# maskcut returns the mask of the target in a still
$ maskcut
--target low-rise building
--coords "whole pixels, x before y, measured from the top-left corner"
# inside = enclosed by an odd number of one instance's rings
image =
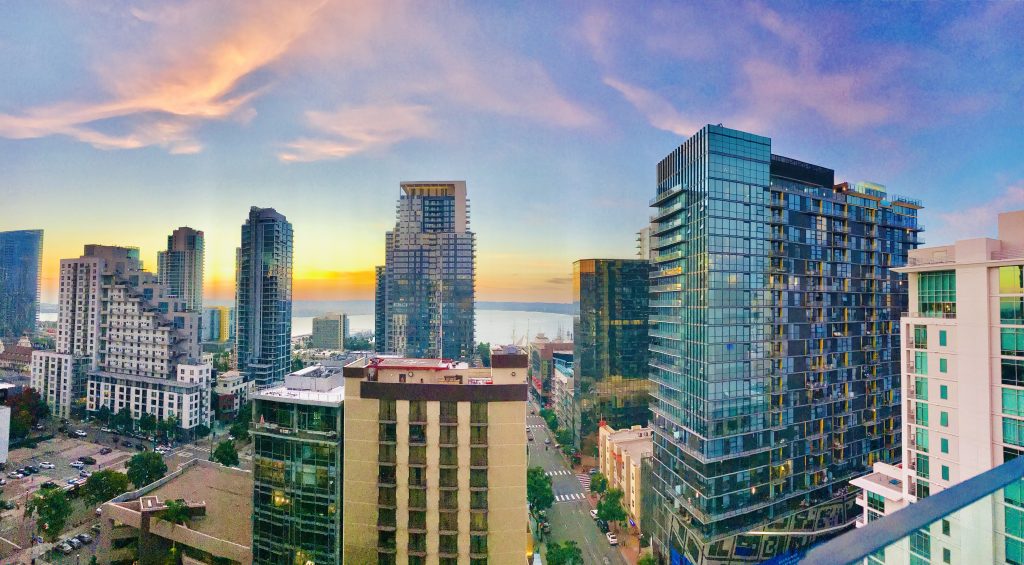
[[[27,374],[30,371],[33,348],[30,340],[26,337],[23,337],[18,340],[0,341],[0,368]]]
[[[192,459],[176,471],[149,485],[117,497],[102,506],[101,531],[97,538],[97,558],[99,562],[117,565],[163,565],[174,547],[179,553],[183,564],[215,563],[248,565],[253,562],[251,549],[252,537],[250,517],[252,513],[252,473],[202,460]],[[190,516],[183,525],[161,519],[167,501],[183,501],[189,509]]]
[[[87,408],[90,412],[105,407],[115,414],[125,408],[129,408],[133,419],[139,419],[144,413],[152,414],[159,421],[174,417],[179,427],[187,431],[199,425],[211,426],[210,402],[212,384],[212,367],[208,364],[196,362],[192,364],[178,364],[176,368],[176,379],[171,379],[97,371],[89,374],[87,397]]]
[[[217,400],[218,412],[222,420],[234,419],[243,404],[248,400],[254,384],[248,380],[238,370],[231,370],[217,375],[214,390]]]
[[[631,527],[637,530],[641,530],[642,500],[642,460],[653,456],[653,438],[651,428],[636,425],[628,429],[616,430],[601,421],[598,431],[599,471],[608,478],[609,488],[620,488],[623,492],[623,505],[628,515]]]

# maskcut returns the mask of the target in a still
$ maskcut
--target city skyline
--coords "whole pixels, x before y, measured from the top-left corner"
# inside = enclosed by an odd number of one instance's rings
[[[1013,3],[937,5],[749,4],[744,11],[652,3],[645,11],[595,4],[575,13],[544,5],[519,11],[500,6],[347,6],[339,2],[210,4],[188,1],[165,6],[97,9],[88,4],[12,6],[0,29],[5,40],[0,63],[11,79],[0,94],[0,165],[6,176],[5,229],[45,229],[41,302],[55,303],[59,258],[79,256],[84,244],[137,245],[150,271],[169,231],[184,224],[206,232],[206,298],[228,301],[233,294],[235,230],[249,206],[276,207],[295,224],[295,299],[373,299],[373,267],[384,259],[378,236],[393,223],[394,186],[409,178],[463,178],[474,187],[474,211],[479,233],[478,299],[569,301],[572,260],[584,257],[633,257],[633,234],[647,223],[645,203],[657,181],[648,165],[709,121],[793,142],[778,149],[787,156],[833,163],[839,179],[873,181],[932,204],[922,215],[930,246],[971,234],[994,235],[994,211],[1024,204],[1024,163],[1020,163],[1022,113],[1014,95],[1022,86],[1016,67],[1024,9]],[[162,215],[159,223],[137,212],[141,196]]]

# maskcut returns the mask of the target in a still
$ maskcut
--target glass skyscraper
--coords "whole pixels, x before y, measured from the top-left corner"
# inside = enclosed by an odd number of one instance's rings
[[[386,261],[383,270],[377,269],[376,316],[377,350],[409,357],[467,359],[474,354],[475,290],[475,234],[469,230],[469,209],[465,181],[446,182],[402,182],[395,229],[386,234]]]
[[[0,231],[0,337],[18,337],[35,334],[39,302],[39,290],[43,237],[43,230]]]
[[[648,294],[650,263],[644,259],[627,260],[617,259],[587,259],[574,262],[573,276],[574,328],[573,334],[574,366],[574,442],[577,448],[595,446],[599,421],[604,420],[614,428],[628,428],[633,425],[646,425],[649,419],[648,340]]]
[[[248,219],[241,229],[241,244],[236,253],[236,350],[239,370],[259,387],[279,383],[289,371],[291,362],[291,333],[293,254],[293,228],[285,217],[271,208],[251,207]]]
[[[884,187],[867,183],[835,185],[833,170],[771,154],[771,139],[709,124],[658,163],[652,245],[650,378],[655,386],[651,408],[655,434],[654,490],[657,497],[653,534],[655,551],[673,563],[753,562],[789,553],[849,526],[859,513],[846,481],[870,469],[874,461],[896,461],[900,458],[899,317],[907,303],[906,277],[890,270],[905,264],[908,251],[919,245],[918,202],[886,195]]]
[[[205,245],[203,232],[187,227],[180,227],[167,237],[167,250],[158,252],[158,275],[160,283],[168,288],[171,294],[186,301],[187,306],[190,311],[202,313],[203,300],[204,264]]]

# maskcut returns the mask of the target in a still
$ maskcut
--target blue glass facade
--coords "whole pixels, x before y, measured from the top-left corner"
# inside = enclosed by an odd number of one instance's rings
[[[658,164],[658,192],[650,204],[658,210],[652,218],[654,266],[651,281],[650,377],[654,385],[652,412],[655,434],[656,549],[664,556],[675,552],[697,563],[767,559],[815,541],[807,532],[840,525],[857,514],[845,481],[869,469],[874,460],[894,461],[900,458],[898,320],[906,305],[906,278],[889,269],[905,264],[907,252],[918,244],[917,202],[888,198],[880,185],[836,183],[830,169],[771,154],[771,139],[709,124]],[[768,526],[789,536],[739,535]]]
[[[14,231],[0,232],[0,337],[13,338],[34,334],[38,315],[40,277],[43,237],[43,230],[20,230]]]

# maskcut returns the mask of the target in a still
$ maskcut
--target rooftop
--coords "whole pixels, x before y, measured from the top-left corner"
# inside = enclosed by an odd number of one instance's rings
[[[634,426],[629,429],[625,429],[616,431],[605,425],[605,429],[609,430],[609,440],[620,450],[630,455],[634,465],[639,465],[641,459],[653,454],[653,436],[651,428],[638,426]]]
[[[900,473],[898,468],[890,465],[876,463],[873,467],[874,471],[867,475],[852,480],[851,483],[855,486],[881,494],[892,500],[898,500],[902,498],[902,481],[899,477]],[[877,490],[871,487],[878,487]]]
[[[284,384],[262,389],[256,392],[255,397],[269,399],[312,404],[339,405],[344,401],[344,386],[343,367],[317,364],[286,375]]]
[[[375,358],[370,361],[370,366],[379,369],[409,369],[432,370],[447,370],[468,368],[468,364],[455,362],[451,360],[439,359],[422,359],[400,358]]]

